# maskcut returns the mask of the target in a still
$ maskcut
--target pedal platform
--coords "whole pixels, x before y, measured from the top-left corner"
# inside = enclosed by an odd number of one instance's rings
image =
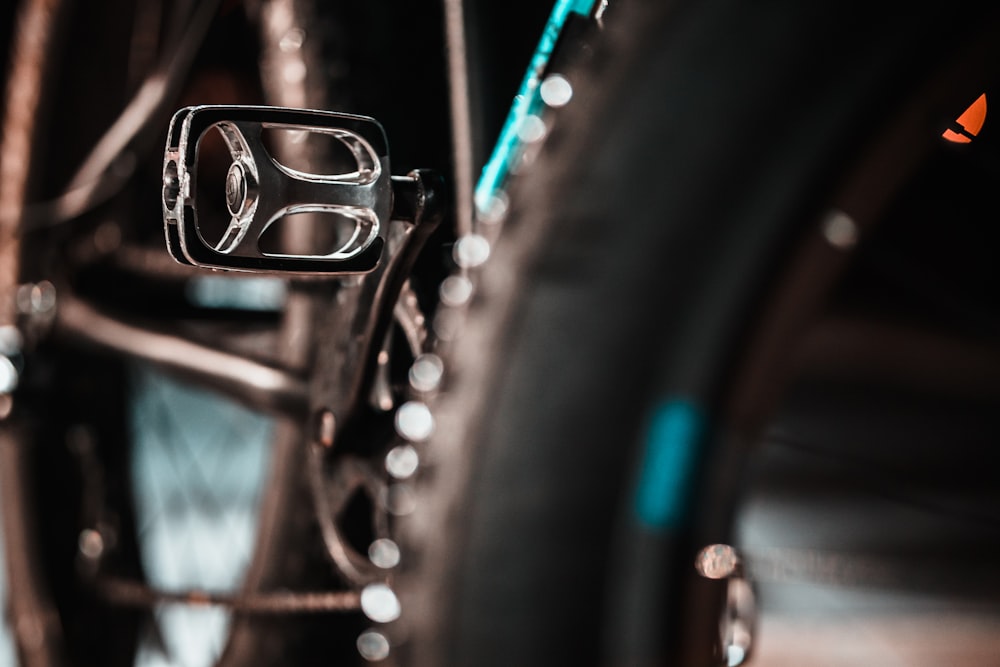
[[[207,268],[251,272],[284,272],[314,274],[351,274],[371,272],[380,262],[393,201],[387,139],[381,125],[372,118],[333,112],[249,106],[196,106],[179,109],[170,124],[164,157],[162,207],[166,240],[171,255],[180,263]],[[298,138],[320,134],[345,146],[348,167],[321,174],[287,166],[269,148],[264,138],[271,130],[287,132]],[[337,226],[332,245],[298,254],[282,248],[262,247],[261,238],[280,219],[308,213]],[[200,143],[212,130],[221,134],[229,165],[223,183],[207,192],[196,192],[206,185],[199,177]],[[215,215],[216,234],[209,234],[205,218]]]

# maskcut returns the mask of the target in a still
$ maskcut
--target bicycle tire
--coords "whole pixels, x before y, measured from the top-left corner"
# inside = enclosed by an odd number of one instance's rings
[[[821,233],[831,211],[844,209],[862,230],[875,222],[896,187],[950,120],[991,80],[989,36],[997,34],[997,15],[976,5],[978,20],[941,31],[942,6],[926,5],[901,14],[885,3],[717,3],[624,4],[609,8],[608,32],[587,64],[567,73],[574,86],[573,101],[555,116],[540,153],[512,184],[507,219],[484,267],[472,269],[473,298],[453,314],[464,322],[460,338],[444,352],[446,383],[432,405],[437,432],[427,445],[417,510],[406,527],[401,629],[405,664],[440,667],[451,665],[723,664],[717,636],[722,588],[694,573],[694,555],[703,544],[727,541],[741,469],[782,385],[788,349],[847,262],[849,253]],[[635,508],[646,439],[657,413],[672,406],[682,412],[701,443],[671,493],[678,507],[650,520]]]

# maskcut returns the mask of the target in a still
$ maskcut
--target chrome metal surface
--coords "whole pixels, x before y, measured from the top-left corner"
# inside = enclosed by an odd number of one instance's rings
[[[392,190],[387,143],[383,130],[374,119],[349,114],[270,107],[226,106],[203,106],[180,109],[171,122],[163,165],[163,216],[168,248],[177,261],[203,267],[243,271],[269,271],[303,273],[363,273],[373,270],[380,260],[385,233],[392,207]],[[207,239],[199,215],[199,196],[196,190],[199,144],[206,133],[215,130],[220,132],[232,159],[223,192],[218,193],[232,216],[222,239],[217,242]],[[304,172],[286,165],[268,152],[263,137],[265,130],[293,131],[329,136],[343,144],[356,161],[353,170],[329,174]],[[260,239],[269,227],[282,218],[302,213],[323,214],[354,223],[354,231],[338,242],[335,250],[268,251],[261,248]]]

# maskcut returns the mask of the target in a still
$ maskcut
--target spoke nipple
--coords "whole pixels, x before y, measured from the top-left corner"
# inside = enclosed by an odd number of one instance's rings
[[[180,182],[177,161],[171,160],[165,165],[163,176],[162,201],[166,209],[171,211],[176,207],[180,194]]]
[[[333,446],[335,437],[336,425],[336,420],[332,411],[328,409],[323,409],[319,411],[316,420],[316,441],[325,448],[329,448]]]
[[[247,185],[246,176],[242,165],[238,162],[233,162],[229,169],[226,180],[226,199],[228,210],[232,216],[238,217],[242,214],[247,197]]]
[[[16,303],[19,312],[25,315],[34,316],[43,316],[51,314],[54,310],[56,305],[56,288],[50,281],[44,280],[37,283],[28,283],[19,286],[16,293]]]
[[[701,550],[696,558],[695,567],[700,575],[709,579],[724,579],[733,575],[739,570],[741,563],[737,550],[728,544],[713,544],[705,547]]]

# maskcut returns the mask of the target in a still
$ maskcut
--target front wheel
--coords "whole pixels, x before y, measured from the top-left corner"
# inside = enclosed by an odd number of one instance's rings
[[[727,594],[725,583],[699,576],[692,564],[701,546],[729,541],[741,475],[790,375],[794,351],[866,234],[883,218],[900,186],[941,142],[942,131],[992,80],[998,22],[996,12],[942,32],[939,21],[946,7],[925,5],[901,15],[888,6],[841,2],[753,4],[718,2],[648,7],[623,4],[609,9],[607,34],[588,63],[567,75],[574,85],[573,102],[550,121],[545,145],[512,185],[507,219],[485,265],[467,274],[475,294],[447,315],[464,323],[457,343],[446,350],[443,394],[430,400],[437,433],[426,446],[417,509],[408,523],[401,627],[394,630],[414,666],[471,665],[724,664],[728,659],[719,625]]]

